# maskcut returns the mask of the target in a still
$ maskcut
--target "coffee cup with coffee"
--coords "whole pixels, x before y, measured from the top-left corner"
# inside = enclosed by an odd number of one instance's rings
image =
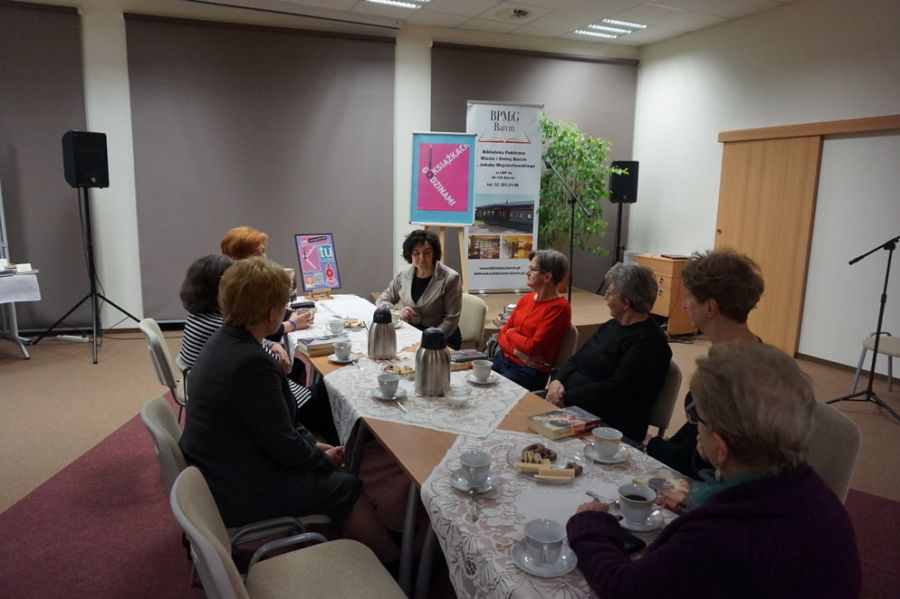
[[[655,491],[647,485],[630,483],[618,487],[618,503],[619,509],[623,517],[627,522],[638,526],[646,524],[654,508],[657,495]]]
[[[492,370],[493,364],[490,360],[482,359],[472,361],[473,376],[477,382],[488,382]]]
[[[553,520],[545,519],[536,519],[528,522],[525,527],[524,551],[528,559],[538,566],[543,566],[555,563],[559,559],[566,534],[563,525]]]
[[[349,359],[351,354],[351,341],[341,340],[343,341],[336,341],[334,344],[334,351],[335,357],[339,360],[344,361]]]
[[[615,457],[619,450],[621,443],[622,433],[616,429],[609,427],[600,427],[593,429],[592,433],[595,447],[598,457],[605,459],[611,459]]]
[[[339,318],[333,318],[328,320],[326,324],[328,330],[334,335],[338,335],[344,331],[344,320]]]
[[[383,398],[393,398],[396,394],[399,386],[400,376],[396,374],[382,374],[377,377],[380,392]]]
[[[490,472],[491,462],[491,458],[490,454],[482,450],[474,448],[464,449],[460,456],[461,474],[472,488],[477,488],[482,486],[486,482]]]

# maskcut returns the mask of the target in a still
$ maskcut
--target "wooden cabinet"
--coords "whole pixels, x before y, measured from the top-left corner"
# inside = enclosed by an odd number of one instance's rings
[[[666,317],[668,321],[667,330],[669,335],[693,334],[696,330],[692,323],[684,306],[685,299],[683,287],[681,281],[681,272],[686,262],[686,258],[669,258],[658,255],[644,254],[637,254],[632,257],[639,264],[650,268],[655,274],[658,287],[658,297],[650,313]]]

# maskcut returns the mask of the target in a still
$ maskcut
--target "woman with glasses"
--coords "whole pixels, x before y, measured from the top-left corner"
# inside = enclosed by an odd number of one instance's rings
[[[725,343],[711,347],[708,358],[700,358],[690,385],[699,432],[699,448],[718,474],[703,504],[672,521],[637,560],[632,561],[618,537],[620,523],[608,513],[609,505],[600,501],[582,504],[567,525],[568,541],[589,584],[599,597],[638,598],[671,596],[747,598],[770,597],[799,597],[858,598],[861,588],[861,567],[853,528],[846,510],[806,460],[813,424],[814,396],[811,381],[790,357],[773,347],[757,343]]]
[[[462,288],[459,273],[440,262],[442,254],[439,238],[433,231],[417,230],[410,233],[405,239],[402,246],[402,256],[410,265],[395,276],[376,302],[377,306],[387,306],[397,313],[399,318],[422,330],[429,327],[439,327],[447,340],[447,345],[453,349],[460,349],[462,339],[458,326],[462,302]]]
[[[528,287],[534,292],[523,295],[518,302],[512,314],[498,334],[498,350],[493,358],[493,369],[499,373],[529,390],[538,390],[544,387],[557,357],[561,344],[571,325],[571,309],[567,300],[556,289],[568,271],[569,265],[567,258],[556,250],[539,250],[530,253],[530,266],[526,274]]]
[[[685,291],[685,307],[695,327],[702,331],[714,346],[724,342],[756,343],[761,340],[752,332],[747,324],[748,315],[757,304],[764,290],[764,284],[758,265],[747,257],[731,250],[723,249],[692,256],[682,271],[682,281]],[[658,437],[650,438],[647,443],[648,454],[689,477],[700,478],[699,470],[710,467],[696,453],[698,431],[696,421],[691,418],[689,409],[693,401],[690,392],[684,400],[689,421],[668,440]]]
[[[657,285],[653,271],[643,266],[630,263],[616,265],[607,272],[605,279],[607,284],[606,301],[613,318],[601,326],[593,337],[559,369],[548,386],[547,400],[558,406],[576,405],[600,417],[606,425],[617,429],[630,439],[641,442],[646,434],[652,405],[657,399],[668,371],[672,353],[664,333],[649,314],[657,295]]]

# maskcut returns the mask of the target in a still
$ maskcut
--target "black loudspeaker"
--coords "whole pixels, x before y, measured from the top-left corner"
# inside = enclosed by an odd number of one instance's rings
[[[64,172],[65,180],[74,188],[105,188],[109,186],[106,134],[90,132],[69,130],[62,137]]]
[[[613,161],[611,166],[623,169],[627,169],[628,174],[623,175],[612,173],[610,175],[610,202],[615,203],[633,203],[637,202],[638,183],[639,161]]]

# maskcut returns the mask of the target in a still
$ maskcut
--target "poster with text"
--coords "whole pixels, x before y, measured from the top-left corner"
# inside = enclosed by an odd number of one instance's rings
[[[302,288],[305,291],[312,291],[322,289],[336,289],[341,287],[340,279],[334,246],[333,237],[331,233],[321,234],[295,234],[295,242],[300,267]]]
[[[493,103],[469,101],[467,105],[467,131],[476,137],[475,161],[474,224],[466,228],[467,272],[468,287],[472,292],[526,290],[526,275],[529,265],[528,255],[537,245],[542,146],[542,140],[538,119],[543,105]]]
[[[412,188],[410,222],[415,224],[434,225],[469,225],[473,223],[474,213],[473,193],[475,176],[475,135],[463,133],[413,133]]]

